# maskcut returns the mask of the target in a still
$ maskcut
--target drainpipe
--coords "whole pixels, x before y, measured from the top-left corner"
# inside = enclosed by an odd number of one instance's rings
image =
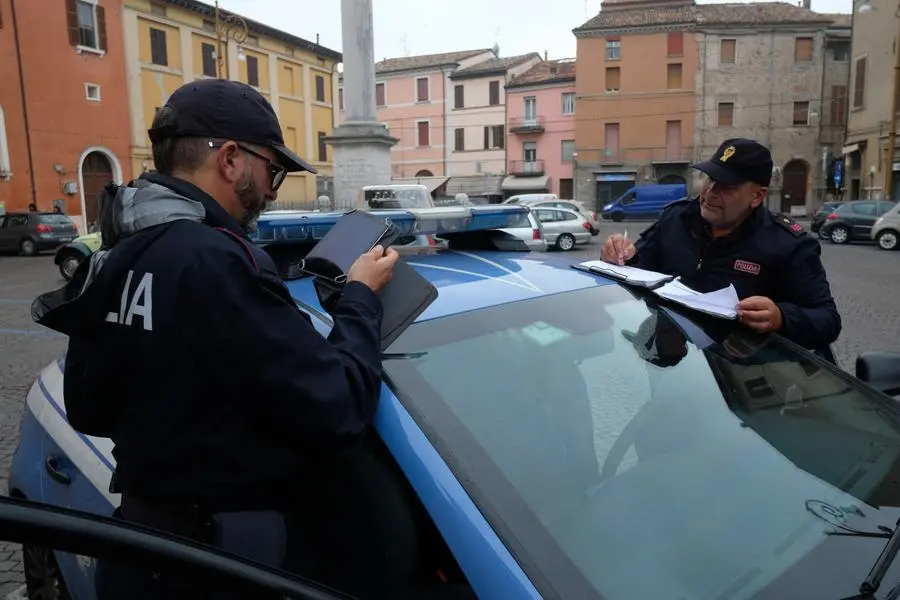
[[[31,203],[37,206],[35,175],[27,103],[27,99],[18,29],[15,0],[11,0],[11,17],[14,36],[14,42],[16,50],[19,84],[21,92],[23,119],[25,129],[26,145],[31,193]]]

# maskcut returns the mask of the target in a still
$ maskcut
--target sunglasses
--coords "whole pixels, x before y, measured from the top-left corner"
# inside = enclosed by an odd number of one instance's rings
[[[266,162],[269,171],[270,179],[270,187],[275,192],[283,183],[287,173],[286,169],[281,165],[274,162],[265,156],[238,142],[235,142],[238,148]],[[226,142],[211,142],[208,143],[210,148],[221,148]]]

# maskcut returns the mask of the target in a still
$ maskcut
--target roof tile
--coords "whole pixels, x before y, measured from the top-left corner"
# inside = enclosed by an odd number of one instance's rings
[[[541,84],[572,82],[575,78],[576,63],[574,59],[563,59],[561,60],[550,60],[542,61],[536,64],[529,70],[513,78],[507,86],[507,88]]]
[[[460,78],[476,77],[481,74],[488,74],[507,70],[535,58],[540,59],[540,55],[535,52],[525,54],[516,56],[499,58],[492,58],[456,71],[451,75],[451,79]]]
[[[375,63],[376,73],[381,74],[412,70],[419,70],[436,68],[456,64],[460,61],[485,52],[491,52],[490,48],[480,49],[414,56],[385,59]]]

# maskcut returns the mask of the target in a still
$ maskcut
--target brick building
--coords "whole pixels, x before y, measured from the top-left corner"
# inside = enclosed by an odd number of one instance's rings
[[[104,184],[111,180],[121,181],[131,176],[128,155],[130,137],[124,51],[121,27],[121,0],[31,0],[27,2],[0,0],[0,107],[0,202],[5,211],[20,210],[33,203],[41,210],[52,210],[56,204],[73,217],[81,232],[96,210],[96,199]]]

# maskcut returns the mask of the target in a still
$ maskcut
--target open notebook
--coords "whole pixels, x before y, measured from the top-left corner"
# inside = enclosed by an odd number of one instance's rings
[[[733,285],[712,292],[704,293],[699,292],[683,284],[678,278],[654,290],[656,295],[695,310],[708,314],[728,319],[736,319],[739,300],[737,293]]]
[[[640,287],[653,288],[662,283],[672,280],[674,276],[624,265],[616,265],[600,260],[593,260],[571,265],[577,269],[610,277],[626,284]]]

